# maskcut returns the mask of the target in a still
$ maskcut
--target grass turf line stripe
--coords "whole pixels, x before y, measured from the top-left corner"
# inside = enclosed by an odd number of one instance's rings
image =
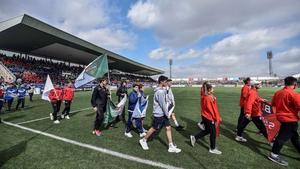
[[[27,121],[17,123],[15,123],[20,125],[21,124],[25,124],[33,122],[39,121],[50,118],[48,115],[47,117],[39,118],[40,119],[35,119]],[[88,108],[81,109],[79,110],[71,111],[70,114],[71,114],[82,111],[90,109],[93,109],[90,107]]]
[[[7,125],[15,127],[32,132],[38,134],[52,138],[58,140],[75,145],[93,150],[116,157],[132,161],[148,165],[156,167],[164,168],[169,169],[183,169],[181,168],[159,162],[149,160],[125,154],[107,149],[99,147],[94,146],[89,144],[83,143],[55,135],[37,130],[26,127],[16,124],[9,122],[4,121],[2,120],[3,123]]]

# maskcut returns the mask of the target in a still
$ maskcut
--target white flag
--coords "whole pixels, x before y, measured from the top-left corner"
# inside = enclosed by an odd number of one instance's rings
[[[135,118],[142,118],[146,117],[146,113],[148,105],[148,97],[149,99],[148,95],[145,99],[144,96],[143,96],[139,98],[138,99],[138,100],[136,104],[135,108],[132,115],[132,119]]]
[[[45,84],[44,89],[42,96],[42,99],[45,100],[50,101],[49,96],[48,98],[49,93],[53,88],[54,90],[54,87],[49,75],[47,75],[47,79]]]

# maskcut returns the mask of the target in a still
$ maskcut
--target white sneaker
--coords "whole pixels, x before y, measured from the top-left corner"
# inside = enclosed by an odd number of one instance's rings
[[[194,148],[196,140],[194,136],[192,134],[190,137],[191,144]]]
[[[146,136],[146,133],[144,132],[142,133],[140,133],[140,138],[144,138],[142,137]]]
[[[215,154],[219,155],[223,153],[222,152],[215,148],[215,149],[212,150],[210,149],[209,148],[209,152]]]
[[[56,120],[52,123],[56,124],[60,124],[60,121],[58,120]]]
[[[62,114],[61,117],[63,119],[66,117]]]
[[[181,151],[181,149],[180,149],[175,146],[169,146],[168,152],[173,153],[180,153]]]
[[[139,142],[143,149],[144,150],[149,150],[149,148],[147,144],[147,141],[144,139],[140,139]]]
[[[66,115],[65,117],[68,121],[70,119],[69,115]]]
[[[240,136],[236,136],[235,139],[236,141],[241,142],[247,142],[247,139],[244,138]]]
[[[50,113],[50,119],[53,120],[54,119],[52,113]]]
[[[125,137],[132,138],[133,137],[131,133],[130,132],[126,133],[126,131],[124,135],[127,136]]]
[[[202,130],[205,130],[205,125],[200,123],[201,122],[197,123],[198,127]]]

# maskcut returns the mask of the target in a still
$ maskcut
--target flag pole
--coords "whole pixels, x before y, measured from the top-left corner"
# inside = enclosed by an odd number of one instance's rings
[[[108,68],[108,83],[110,87],[111,85],[110,76],[110,72],[109,65]],[[111,98],[111,91],[109,87],[109,92]],[[107,57],[107,54],[104,55]],[[108,61],[107,60],[107,65],[108,65]]]

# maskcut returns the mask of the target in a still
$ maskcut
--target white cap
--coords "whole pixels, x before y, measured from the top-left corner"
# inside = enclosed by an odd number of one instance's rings
[[[261,83],[260,81],[252,80],[250,81],[250,85],[257,85]]]

